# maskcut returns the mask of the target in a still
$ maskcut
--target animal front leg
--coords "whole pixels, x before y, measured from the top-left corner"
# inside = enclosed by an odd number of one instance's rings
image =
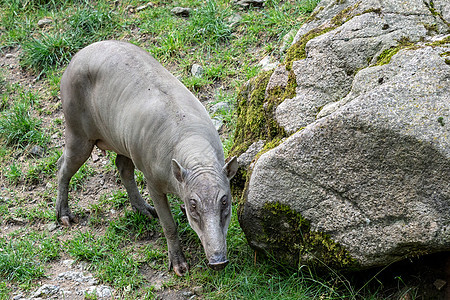
[[[76,220],[75,216],[71,213],[68,203],[68,197],[69,183],[71,178],[88,158],[93,148],[93,144],[82,138],[77,137],[67,129],[66,132],[66,147],[62,155],[58,161],[58,190],[56,204],[55,204],[57,220],[60,220],[63,225],[70,226],[71,222]]]
[[[172,215],[168,201],[166,195],[150,191],[150,195],[152,198],[161,224],[167,241],[169,256],[169,268],[173,268],[174,272],[179,276],[182,276],[186,274],[189,268],[182,250],[181,247],[180,242],[177,231],[177,227]]]
[[[116,158],[116,165],[118,169],[123,183],[127,191],[132,207],[140,213],[149,217],[153,217],[157,218],[158,216],[155,209],[144,200],[140,194],[138,189],[136,183],[134,176],[134,171],[135,167],[131,159],[122,155],[118,154]]]

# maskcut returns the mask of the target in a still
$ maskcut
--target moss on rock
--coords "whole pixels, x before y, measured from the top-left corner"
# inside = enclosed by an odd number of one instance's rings
[[[306,263],[310,265],[314,265],[320,268],[326,266],[341,269],[351,269],[357,266],[357,262],[346,250],[343,246],[333,241],[330,236],[322,232],[311,231],[310,223],[299,213],[293,210],[287,205],[277,202],[275,203],[266,203],[259,213],[261,222],[262,230],[258,238],[260,244],[266,245],[269,250],[270,254],[276,255],[280,262],[289,265],[293,265]]]
[[[408,39],[405,38],[398,41],[399,42],[398,46],[389,48],[390,49],[386,49],[377,57],[375,65],[380,66],[380,65],[384,65],[390,63],[392,57],[400,51],[400,50],[405,49],[414,49],[418,47],[408,40]]]

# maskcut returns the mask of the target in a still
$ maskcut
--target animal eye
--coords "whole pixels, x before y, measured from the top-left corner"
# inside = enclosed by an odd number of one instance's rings
[[[228,205],[228,201],[227,196],[223,196],[225,197],[222,197],[221,202],[223,206],[227,206]]]
[[[191,210],[195,210],[197,206],[196,203],[196,201],[192,199],[191,198],[190,203]]]

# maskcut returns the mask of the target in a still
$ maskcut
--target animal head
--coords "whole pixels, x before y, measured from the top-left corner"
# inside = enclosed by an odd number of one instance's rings
[[[234,157],[221,169],[210,167],[199,167],[192,169],[186,169],[175,160],[172,160],[172,164],[173,174],[182,187],[180,196],[184,203],[186,210],[186,214],[190,225],[198,235],[202,243],[203,247],[211,268],[219,270],[225,267],[228,263],[226,251],[226,236],[231,217],[232,203],[229,181],[236,173],[238,168],[237,159]]]

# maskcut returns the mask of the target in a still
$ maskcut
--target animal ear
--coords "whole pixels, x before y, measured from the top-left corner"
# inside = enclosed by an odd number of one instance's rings
[[[228,179],[232,179],[236,173],[238,169],[238,164],[236,156],[232,157],[230,161],[223,167],[223,171],[224,171]]]
[[[173,174],[177,180],[181,183],[183,182],[186,177],[187,171],[174,159],[172,159],[172,170]]]

